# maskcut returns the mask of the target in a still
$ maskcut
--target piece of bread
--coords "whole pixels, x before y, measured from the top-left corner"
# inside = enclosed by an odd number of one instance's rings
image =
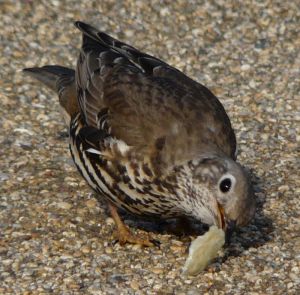
[[[196,275],[200,272],[206,268],[210,261],[216,257],[219,250],[221,249],[225,242],[225,234],[223,230],[218,228],[215,226],[211,226],[208,232],[203,235],[196,238],[191,244],[189,250],[189,254],[183,269],[183,273],[187,275]]]

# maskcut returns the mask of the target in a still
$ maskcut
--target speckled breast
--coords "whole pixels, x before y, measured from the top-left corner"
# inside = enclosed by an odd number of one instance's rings
[[[70,127],[70,151],[74,162],[77,168],[83,177],[97,194],[102,196],[118,207],[137,215],[156,217],[173,217],[182,215],[181,211],[176,205],[178,202],[174,184],[170,178],[160,179],[152,175],[148,166],[144,163],[138,163],[131,160],[121,162],[108,159],[100,154],[90,153],[84,146],[80,137],[79,131],[83,126],[81,122],[80,114],[72,120]]]

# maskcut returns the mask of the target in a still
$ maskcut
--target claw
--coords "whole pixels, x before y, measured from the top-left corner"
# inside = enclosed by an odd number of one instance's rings
[[[159,247],[160,247],[161,243],[159,240],[151,239],[150,240],[150,241],[154,246]]]

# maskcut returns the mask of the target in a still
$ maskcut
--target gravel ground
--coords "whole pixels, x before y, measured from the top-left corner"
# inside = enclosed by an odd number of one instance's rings
[[[235,1],[150,1],[93,1],[45,1],[0,1],[1,48],[0,153],[0,294],[262,294],[300,294],[299,178],[300,105],[300,35],[300,1],[244,1],[242,6]],[[56,96],[18,71],[25,67],[49,64],[58,64],[74,67],[82,37],[72,24],[76,20],[87,21],[123,40],[162,58],[209,87],[221,100],[229,114],[236,132],[239,145],[239,161],[252,171],[259,207],[250,225],[237,231],[230,246],[206,270],[196,277],[182,277],[181,270],[186,258],[190,239],[173,234],[165,229],[150,234],[161,242],[161,247],[142,249],[136,246],[114,244],[112,234],[114,227],[104,204],[99,204],[72,164],[69,154],[64,124],[60,115]],[[147,225],[128,217],[127,222],[132,224],[135,232]],[[147,226],[154,231],[154,223]]]

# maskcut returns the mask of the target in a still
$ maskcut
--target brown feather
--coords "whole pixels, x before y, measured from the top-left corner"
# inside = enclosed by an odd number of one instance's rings
[[[80,27],[84,34],[82,48],[77,67],[77,74],[76,78],[81,110],[87,125],[97,127],[97,115],[104,108],[108,108],[108,123],[111,128],[111,134],[118,139],[122,140],[145,158],[149,158],[158,169],[169,168],[187,161],[207,152],[222,154],[233,157],[235,150],[235,136],[224,108],[215,96],[205,87],[189,78],[179,71],[161,61],[117,40],[86,25]],[[157,145],[158,139],[164,142],[158,150]]]

